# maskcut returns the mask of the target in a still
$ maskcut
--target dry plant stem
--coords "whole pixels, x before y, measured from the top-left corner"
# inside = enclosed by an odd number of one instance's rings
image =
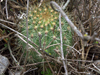
[[[61,54],[62,53],[58,52],[58,50],[61,51],[58,49],[59,50],[55,49],[54,50],[61,58]]]
[[[93,28],[92,24],[92,20],[90,21],[89,21],[90,33],[90,37],[92,34],[93,30],[92,26]],[[89,19],[91,16],[91,11],[90,10],[92,5],[91,0],[89,0]]]
[[[27,73],[35,70],[39,68],[30,69],[32,68],[28,69],[28,70],[24,72],[24,75]]]
[[[80,75],[90,75],[90,73],[86,72],[80,72],[74,71]]]
[[[11,1],[17,4],[18,5],[20,5],[18,1],[19,0],[15,1],[17,0],[8,0]]]
[[[60,43],[56,44],[49,45],[43,50],[45,50],[53,46],[60,45]]]
[[[83,42],[85,41],[81,40],[82,52],[82,60],[84,60],[84,46]]]
[[[39,50],[42,50],[41,43],[41,39],[42,35],[39,35]]]
[[[89,67],[87,67],[87,68],[96,72],[100,74],[100,71],[97,71],[96,69]]]
[[[55,75],[53,70],[50,64],[48,63],[50,62],[47,62],[51,70],[53,74],[54,75]],[[47,59],[45,60],[47,61]]]
[[[50,46],[50,44],[55,40],[53,39],[47,46],[46,48]]]
[[[29,46],[40,56],[42,56],[33,46],[28,43]],[[15,35],[20,38],[24,43],[27,43],[22,37],[17,34]]]
[[[21,55],[19,60],[19,64],[20,63],[22,59],[25,52],[25,50]]]
[[[82,61],[86,62],[91,63],[94,61],[83,60],[73,59],[67,59],[68,61],[73,61],[84,62]],[[65,59],[65,60],[66,60],[66,59]]]
[[[43,62],[39,62],[31,64],[28,64],[24,66],[28,67],[31,66],[35,66],[41,64],[49,62],[50,61],[45,61]],[[18,68],[20,66],[12,66],[14,67],[9,67],[12,68]],[[24,65],[20,65],[23,67]]]
[[[80,27],[81,29],[81,33],[85,34],[86,33],[84,28],[80,19],[79,20]]]
[[[8,47],[10,54],[14,60],[17,66],[19,66],[19,63],[16,59],[12,53],[12,51],[10,47],[9,42],[8,43]]]
[[[46,51],[41,48],[40,49],[41,53],[43,56],[44,58],[44,55],[54,58],[53,56],[48,54]]]
[[[53,58],[49,56],[44,56],[44,57],[54,61],[57,62],[57,63],[62,65],[62,62],[57,59]]]
[[[83,54],[78,51],[78,50],[71,46],[64,44],[64,45],[69,47],[76,51],[77,53],[81,54]]]
[[[1,27],[6,28],[22,36],[25,38],[27,38],[27,37],[15,30],[1,23],[0,22]],[[28,38],[29,41],[37,47],[39,46],[34,43]]]
[[[73,30],[75,32],[76,32],[77,35],[83,39],[83,35],[82,34],[72,22],[64,12],[61,8],[56,2],[52,1],[51,0],[51,5],[54,10],[56,9],[52,6],[54,6],[58,9],[55,11],[59,11],[61,14],[66,20],[70,26]]]
[[[25,66],[27,61],[28,55],[28,43],[29,45],[28,40],[28,12],[29,4],[29,0],[27,0],[27,5],[26,18],[26,28],[27,40],[26,50],[26,54],[24,62],[24,64]]]
[[[27,10],[26,9],[26,7],[24,7],[19,4],[20,5],[15,5],[13,2],[9,1],[10,6],[15,9]],[[12,0],[12,1],[13,1],[14,0]],[[17,4],[18,4],[18,3],[17,2]]]
[[[33,0],[32,4],[33,3],[34,4],[37,0]]]
[[[82,50],[82,60],[84,60],[85,60],[85,55],[84,46],[84,42],[86,41],[81,40],[81,44]],[[85,62],[83,61],[82,64],[82,66],[85,66]],[[82,71],[83,73],[85,69],[83,67]],[[84,74],[85,73],[81,74],[84,75]]]
[[[85,24],[93,19],[93,20],[97,18],[98,18],[99,20],[100,16],[95,16],[97,17],[91,17],[87,20],[84,22],[83,23],[84,26]]]
[[[3,51],[7,49],[7,47],[5,47],[0,50],[1,52],[0,51],[1,55]]]
[[[63,46],[62,33],[61,20],[61,13],[59,13],[59,23],[60,31],[60,35],[61,47],[61,58],[64,59]],[[65,74],[68,75],[67,67],[65,66],[67,66],[66,63],[67,61],[62,60],[63,62],[64,67],[65,71]]]
[[[61,66],[57,74],[58,75],[59,75],[60,72],[62,67],[64,66]]]
[[[39,7],[40,7],[43,1],[44,0],[41,0],[40,5],[39,3]]]
[[[94,65],[96,64],[91,64],[97,69],[100,73],[100,69],[96,66]]]
[[[78,4],[80,4],[80,2],[76,1],[75,2],[76,6],[76,10],[77,10],[79,17],[78,15],[79,19],[81,19],[81,12],[79,11]]]
[[[6,12],[6,16],[8,20],[8,15],[7,4],[7,0],[6,0],[5,4]]]
[[[91,47],[93,47],[93,45],[89,47],[86,53],[85,60],[86,60]]]
[[[75,71],[79,71],[77,69],[73,67],[69,62],[68,65]]]
[[[84,36],[84,39],[89,40],[91,40],[92,39],[97,41],[100,42],[100,39],[98,38],[93,38],[90,36]]]
[[[24,6],[23,0],[20,0],[20,1]]]
[[[8,37],[12,34],[14,33],[12,32],[7,35],[0,37],[0,41]]]
[[[29,4],[29,0],[27,0],[27,5],[26,18],[26,32],[27,36],[26,40],[27,40],[26,42],[27,46],[26,44],[26,50],[25,48],[26,52],[25,50],[26,54],[24,62],[24,68],[21,73],[23,75],[24,75],[25,67],[27,61],[28,55],[28,43],[29,45],[28,40],[28,12]]]
[[[67,0],[67,1],[63,7],[62,6],[63,11],[67,6],[69,4],[70,0]]]
[[[1,19],[0,20],[0,21],[12,24],[14,26],[18,25],[12,22]]]

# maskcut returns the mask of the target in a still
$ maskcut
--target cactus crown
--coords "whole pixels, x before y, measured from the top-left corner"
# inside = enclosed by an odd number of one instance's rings
[[[59,13],[55,12],[50,6],[51,5],[44,5],[40,7],[34,6],[34,9],[32,6],[32,10],[31,8],[29,12],[28,22],[29,38],[35,43],[38,45],[40,45],[39,40],[40,39],[41,39],[41,47],[44,49],[49,45],[54,44],[60,43],[60,32],[59,25],[59,21],[58,16],[59,18]],[[71,43],[72,39],[71,30],[68,24],[64,19],[63,17],[62,19],[62,24],[61,22],[62,26],[63,38],[64,43],[68,44],[69,46]],[[48,52],[48,53],[54,56],[56,56],[57,55],[55,51],[53,50],[57,47],[58,48],[60,48],[60,45],[56,46],[53,46],[45,50]],[[25,36],[26,34],[26,21],[25,18],[21,24],[22,28],[22,32]],[[36,53],[35,55],[33,51],[33,55],[32,52],[30,52],[32,55],[34,58],[36,55]],[[66,51],[66,47],[64,47],[65,52]],[[40,37],[39,39],[39,35],[41,35],[41,38]]]

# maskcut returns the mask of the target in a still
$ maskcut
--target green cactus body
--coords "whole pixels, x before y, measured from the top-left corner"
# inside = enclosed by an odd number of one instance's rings
[[[46,49],[45,49],[49,44],[51,45],[60,43],[60,36],[59,21],[59,13],[53,10],[50,6],[51,5],[46,6],[48,5],[44,5],[40,7],[33,6],[35,7],[33,9],[29,11],[28,24],[29,38],[35,43],[39,46],[39,35],[40,33],[42,37],[41,38],[41,47],[46,50],[47,53],[55,57],[59,56],[58,55],[54,50],[57,46],[58,47],[60,51],[60,45],[58,45],[52,46]],[[62,16],[61,20],[62,18],[61,22],[62,20],[61,25],[62,23],[63,42],[64,44],[71,45],[72,41],[72,35],[70,26],[68,24]],[[39,58],[37,54],[32,50],[30,50],[29,55],[30,56],[35,59],[33,59],[34,62],[38,60],[38,61],[42,59],[40,58]],[[26,37],[26,19],[24,19],[21,23],[22,31],[22,35],[23,33]],[[66,48],[64,45],[64,53],[66,53]],[[23,44],[23,47],[25,47],[25,44]],[[39,49],[37,48],[36,48],[37,50]],[[35,47],[34,44],[33,46]],[[31,58],[30,60],[32,60]]]

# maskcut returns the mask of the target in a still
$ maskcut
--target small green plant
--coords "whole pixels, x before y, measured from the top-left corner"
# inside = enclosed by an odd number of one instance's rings
[[[4,31],[3,29],[2,34],[5,34],[5,30]]]
[[[41,74],[46,75],[53,75],[48,67],[47,71],[41,71]]]
[[[10,11],[13,11],[11,8]]]
[[[8,38],[4,38],[7,40],[8,42]]]
[[[59,18],[59,13],[55,12],[49,5],[44,5],[40,7],[35,6],[31,8],[33,9],[30,9],[29,13],[28,22],[29,38],[36,44],[40,47],[38,48],[34,45],[33,45],[37,50],[41,47],[42,49],[50,55],[55,56],[53,57],[57,57],[59,55],[53,50],[57,47],[60,51],[60,44],[59,46],[60,40],[60,34],[59,21],[58,16]],[[64,18],[61,18],[62,20],[61,24],[62,26],[63,43],[69,45],[71,45],[72,41],[72,36],[71,29],[67,22],[66,22]],[[38,61],[38,62],[42,60],[34,51],[30,50],[29,53],[30,62],[34,62]],[[26,19],[24,19],[21,23],[21,25],[20,25],[22,28],[22,35],[23,33],[26,37]],[[63,50],[64,48],[64,53],[66,53],[66,46],[62,46],[64,47]],[[25,48],[26,45],[25,44],[21,42],[24,48]],[[59,45],[54,45],[54,44],[58,44]],[[41,38],[40,36],[41,34]],[[53,46],[50,46],[51,45]]]
[[[97,44],[98,44],[98,41],[94,42]]]
[[[7,44],[4,44],[5,47],[7,47]]]

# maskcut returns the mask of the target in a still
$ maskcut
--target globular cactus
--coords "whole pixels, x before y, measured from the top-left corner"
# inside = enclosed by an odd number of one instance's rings
[[[39,46],[40,45],[39,40],[40,39],[41,39],[41,46],[44,49],[46,49],[45,51],[49,54],[55,57],[57,56],[56,52],[54,50],[56,47],[59,48],[60,51],[60,45],[57,43],[60,43],[60,36],[59,21],[59,13],[53,10],[50,6],[51,5],[44,5],[40,7],[38,7],[34,6],[29,12],[28,22],[29,38],[35,43]],[[71,45],[72,40],[72,36],[70,27],[66,21],[65,22],[64,18],[60,18],[62,19],[61,22],[62,20],[61,24],[62,26],[63,40],[64,44]],[[26,21],[25,19],[21,22],[22,30],[22,34],[26,35]],[[45,48],[48,46],[53,44],[58,44],[58,45],[50,47],[47,49]],[[34,53],[30,52],[31,56],[36,57],[36,53],[35,55],[34,52],[32,52]],[[66,52],[66,47],[64,47],[64,51]],[[41,38],[40,37],[39,39],[39,34],[41,34]]]

